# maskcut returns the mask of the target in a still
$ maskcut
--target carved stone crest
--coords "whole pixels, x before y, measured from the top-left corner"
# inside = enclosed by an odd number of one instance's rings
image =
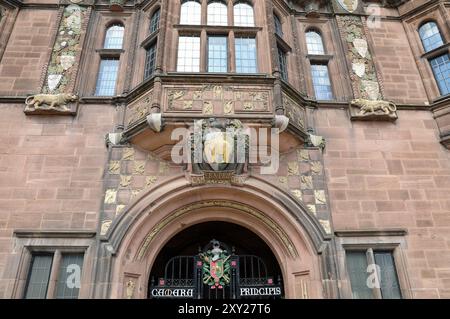
[[[359,3],[359,1],[357,0],[337,0],[337,1],[342,8],[346,11],[352,13],[356,11],[358,7]]]
[[[365,64],[363,63],[353,62],[352,64],[352,68],[356,75],[361,78],[364,76],[365,72]]]
[[[60,63],[63,69],[66,70],[67,70],[73,66],[75,62],[75,56],[71,55],[61,55],[60,58]]]
[[[357,52],[359,53],[362,58],[366,58],[368,50],[368,45],[366,39],[356,38],[353,40],[353,44]]]
[[[206,183],[240,183],[235,177],[243,174],[248,158],[248,136],[244,133],[242,124],[239,120],[233,119],[211,119],[207,120],[201,120],[196,122],[194,132],[191,137],[191,148],[192,178],[192,182],[197,184]]]

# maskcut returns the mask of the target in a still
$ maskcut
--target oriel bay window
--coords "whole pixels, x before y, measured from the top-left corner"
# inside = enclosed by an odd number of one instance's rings
[[[448,48],[436,23],[432,21],[430,21],[423,24],[419,29],[419,34],[425,53],[422,57],[429,61],[432,71],[441,95],[445,95],[450,94],[450,56]]]
[[[84,257],[84,252],[67,252],[56,250],[51,252],[33,252],[27,278],[24,295],[24,299],[44,299],[48,298],[65,299],[77,299],[79,295]]]
[[[198,72],[227,73],[231,72],[242,73],[258,73],[256,39],[260,28],[255,27],[253,8],[249,3],[242,1],[237,2],[217,0],[204,0],[194,1],[181,1],[180,18],[179,24],[175,26],[178,32],[178,46],[176,62],[176,72]]]
[[[346,256],[347,270],[351,285],[353,299],[398,299],[402,298],[393,252],[388,250],[375,250],[370,248],[366,250],[350,250],[346,251]]]

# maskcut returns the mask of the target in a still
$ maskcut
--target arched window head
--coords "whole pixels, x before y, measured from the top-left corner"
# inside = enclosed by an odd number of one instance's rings
[[[424,48],[425,51],[428,52],[444,44],[443,40],[437,25],[435,22],[428,22],[424,24],[419,28],[419,34],[423,44]]]
[[[201,23],[201,5],[199,2],[195,1],[191,1],[187,0],[189,1],[184,1],[181,6],[180,20],[180,24],[195,25],[200,25]]]
[[[237,26],[254,26],[254,14],[252,6],[247,3],[243,2],[239,2],[234,5],[234,25]]]
[[[207,7],[207,24],[210,25],[217,25],[224,26],[228,25],[228,20],[227,5],[222,2],[216,1],[212,1],[214,2],[209,3]]]
[[[274,16],[275,32],[278,36],[282,37],[283,36],[282,25],[281,21],[277,15],[275,13]]]
[[[150,33],[152,33],[156,31],[159,27],[160,13],[160,9],[158,8],[153,14],[151,17],[150,22]]]
[[[314,31],[308,31],[306,34],[306,42],[307,46],[308,54],[312,54],[319,55],[325,54],[322,38],[320,34],[318,32]]]
[[[124,30],[124,26],[121,24],[113,24],[107,29],[104,44],[104,48],[107,49],[122,49],[123,43]]]

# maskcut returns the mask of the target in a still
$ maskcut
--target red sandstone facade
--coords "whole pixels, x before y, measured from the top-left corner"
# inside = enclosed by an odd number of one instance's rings
[[[286,298],[355,298],[349,267],[349,252],[367,252],[370,260],[378,250],[392,255],[400,298],[450,298],[450,97],[440,90],[430,60],[449,53],[450,29],[450,2],[442,0],[424,1],[344,1],[262,0],[245,1],[254,11],[254,26],[238,26],[233,7],[239,1],[225,0],[228,26],[207,25],[208,0],[200,1],[200,23],[192,25],[180,22],[182,0],[136,1],[3,0],[0,4],[0,139],[0,297],[23,298],[29,289],[33,258],[45,254],[53,257],[44,297],[58,298],[59,267],[68,253],[82,254],[80,298],[151,298],[151,280],[168,258],[206,244],[215,232],[232,243],[239,240],[245,254],[264,255],[282,281],[282,295]],[[212,174],[206,169],[171,161],[171,133],[177,128],[192,129],[195,119],[235,120],[258,131],[280,127],[280,164],[276,174],[260,174],[261,163],[248,163],[228,175]],[[180,37],[197,37],[200,43],[198,72],[180,72]],[[208,45],[209,36],[227,37],[226,73],[209,72]],[[100,63],[109,59],[119,59],[113,96],[97,95]],[[237,38],[255,38],[257,72],[239,72]],[[312,65],[327,65],[332,98],[324,100],[316,95]],[[432,20],[438,27],[443,43],[428,53],[424,49],[418,29]],[[75,94],[78,98],[65,106],[27,105],[31,97],[43,93],[54,97],[58,94]],[[351,101],[359,98],[374,103],[392,101],[397,109],[363,116]],[[122,48],[105,48],[106,31],[113,25],[124,27]],[[306,36],[311,29],[322,36],[324,54],[309,53]],[[146,49],[155,45],[153,73],[145,77]],[[150,20],[159,11],[158,28],[149,33]],[[286,68],[280,67],[278,48],[285,54]],[[381,289],[372,289],[375,298],[386,296]],[[282,33],[278,35],[274,15],[280,20]],[[237,231],[232,235],[219,231],[221,227]],[[218,230],[208,230],[207,223],[216,223]],[[259,242],[268,250],[258,252]],[[256,238],[244,236],[244,229]],[[183,247],[183,240],[195,248]],[[378,10],[372,23],[374,7]]]

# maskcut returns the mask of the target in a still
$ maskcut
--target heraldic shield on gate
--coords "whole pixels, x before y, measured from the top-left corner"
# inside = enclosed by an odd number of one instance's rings
[[[200,254],[199,255],[203,263],[203,269],[202,267],[203,277],[203,283],[208,285],[212,289],[223,289],[224,286],[229,284],[231,280],[231,264],[230,255],[227,250],[221,248],[220,242],[216,240],[211,240],[212,249]]]

